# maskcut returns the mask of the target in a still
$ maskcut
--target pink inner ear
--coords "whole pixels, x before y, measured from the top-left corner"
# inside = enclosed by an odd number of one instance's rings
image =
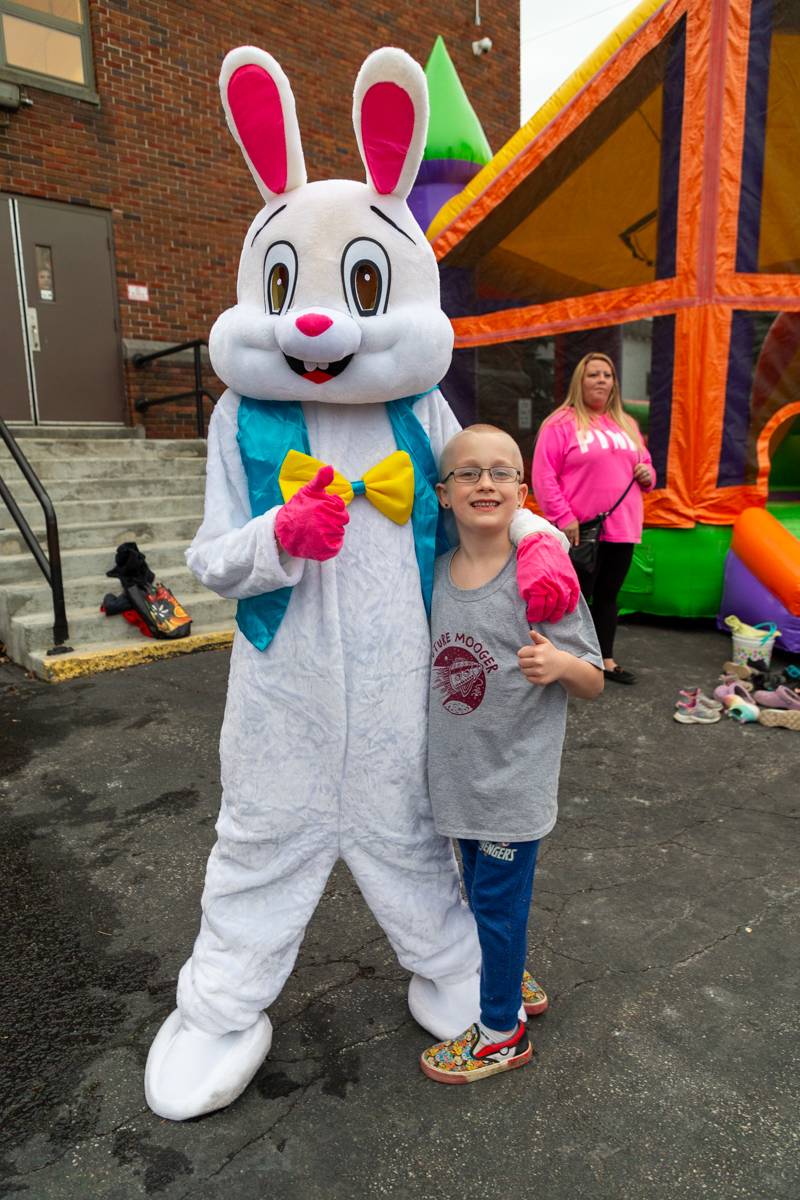
[[[364,96],[361,108],[361,134],[367,169],[376,190],[381,194],[390,194],[396,187],[404,165],[414,130],[414,105],[408,93],[398,85],[390,82],[381,82],[371,86]]]
[[[228,103],[244,148],[260,177],[271,192],[279,194],[285,191],[287,179],[286,137],[282,105],[277,85],[264,69],[252,63],[237,69],[230,78],[227,90]]]

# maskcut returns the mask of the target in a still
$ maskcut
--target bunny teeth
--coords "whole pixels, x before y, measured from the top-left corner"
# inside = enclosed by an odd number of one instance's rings
[[[308,381],[317,384],[321,384],[329,381],[342,373],[353,358],[353,354],[349,354],[338,360],[331,360],[323,362],[316,362],[312,360],[303,360],[284,353],[286,361],[291,370]]]

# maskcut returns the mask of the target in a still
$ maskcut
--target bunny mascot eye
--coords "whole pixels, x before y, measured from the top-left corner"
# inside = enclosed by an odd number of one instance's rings
[[[379,242],[368,238],[359,238],[350,242],[345,249],[342,259],[342,278],[345,295],[349,308],[362,316],[372,316],[386,311],[391,279],[391,271],[388,256]]]
[[[265,257],[263,274],[264,280],[264,310],[274,315],[280,314],[291,306],[297,275],[297,256],[293,246],[289,242],[281,241],[272,244],[268,249]]]

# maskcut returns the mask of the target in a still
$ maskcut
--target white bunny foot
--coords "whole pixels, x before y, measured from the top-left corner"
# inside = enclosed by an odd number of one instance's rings
[[[415,1020],[438,1040],[455,1038],[479,1018],[480,1004],[480,974],[476,971],[469,978],[458,983],[439,983],[415,974],[409,983],[408,1000],[409,1008]]]
[[[145,1070],[145,1097],[150,1108],[159,1116],[176,1121],[187,1120],[229,1105],[244,1091],[269,1051],[272,1038],[272,1025],[266,1014],[261,1013],[254,1025],[245,1030],[219,1035],[208,1034],[184,1022],[176,1009],[162,1025],[150,1049]]]

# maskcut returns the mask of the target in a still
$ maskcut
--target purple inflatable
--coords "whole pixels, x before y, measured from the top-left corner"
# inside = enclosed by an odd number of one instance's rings
[[[717,624],[720,629],[725,629],[724,618],[732,613],[745,623],[753,625],[764,622],[774,622],[781,633],[775,644],[790,653],[800,653],[800,616],[792,615],[777,598],[741,561],[733,551],[729,551],[726,559],[722,599]]]

